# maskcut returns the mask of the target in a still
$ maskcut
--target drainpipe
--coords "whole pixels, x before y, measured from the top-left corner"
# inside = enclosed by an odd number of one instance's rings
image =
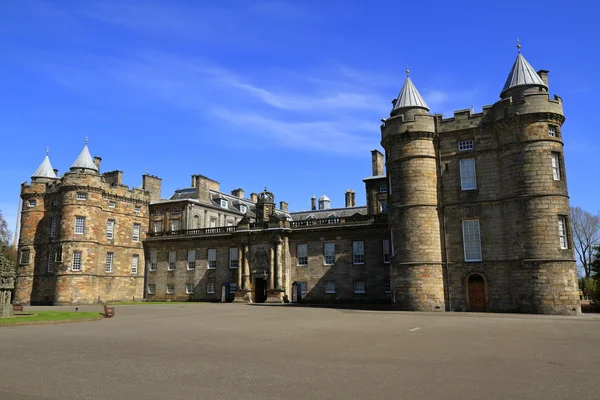
[[[440,203],[442,236],[444,256],[445,262],[444,261],[446,272],[446,282],[448,294],[448,307],[449,311],[452,311],[452,299],[450,281],[450,276],[448,256],[448,252],[446,234],[446,218],[445,213],[444,192],[444,188],[442,176],[441,147],[439,134],[438,127],[438,118],[436,117],[434,121],[435,130],[437,134],[437,143],[438,163],[440,170],[440,194],[439,199]]]

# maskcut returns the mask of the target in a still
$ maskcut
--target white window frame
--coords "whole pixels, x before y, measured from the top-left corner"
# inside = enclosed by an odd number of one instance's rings
[[[208,282],[207,285],[206,290],[207,294],[215,294],[216,292],[216,283],[214,282]]]
[[[382,193],[387,193],[388,191],[388,186],[385,184],[381,184],[379,187],[379,192]]]
[[[177,255],[176,251],[169,251],[168,254],[168,271],[172,271],[176,269],[176,259]]]
[[[57,224],[57,217],[52,217],[50,227],[50,239],[54,239],[56,238]]]
[[[53,271],[54,253],[55,252],[49,252],[47,253],[46,272],[48,273],[52,273]]]
[[[308,244],[297,244],[297,266],[307,266],[308,264]]]
[[[87,201],[88,199],[88,193],[86,192],[77,192],[76,196],[76,200],[83,201]]]
[[[335,249],[335,242],[324,242],[323,245],[323,255],[324,265],[335,265],[336,258]]]
[[[76,216],[75,219],[74,234],[81,235],[85,234],[85,223],[86,217],[82,216]]]
[[[336,282],[334,281],[326,281],[325,284],[325,294],[335,294],[336,292]]]
[[[172,209],[170,214],[173,216],[174,215],[180,215],[181,213],[181,209],[179,208],[174,208]]]
[[[175,292],[175,284],[167,284],[166,289],[166,294],[169,295],[173,295]]]
[[[240,211],[241,213],[245,213],[247,212],[247,208],[246,205],[240,205]]]
[[[141,211],[141,207],[137,205],[135,206],[134,207],[134,212],[136,213],[140,213]]]
[[[189,295],[194,293],[194,284],[192,283],[187,283],[186,286],[186,294],[188,294]]]
[[[482,262],[482,256],[480,223],[478,219],[462,220],[462,226],[463,246],[465,262]]]
[[[384,290],[385,294],[389,294],[392,292],[391,287],[391,279],[389,278],[385,279],[384,280]]]
[[[108,202],[109,209],[110,208],[116,208],[116,202],[111,200],[111,201]]]
[[[113,219],[109,219],[107,220],[106,231],[106,239],[110,240],[114,239],[114,234],[115,222],[117,222]]]
[[[239,266],[239,252],[238,248],[229,248],[228,255],[229,253],[229,268],[232,269],[237,269]]]
[[[461,190],[473,190],[477,189],[477,184],[476,163],[475,158],[465,158],[459,160],[460,172]]]
[[[196,250],[194,249],[189,249],[187,255],[187,270],[194,270],[196,262],[195,263],[196,257]]]
[[[556,127],[554,126],[548,126],[548,133],[549,137],[556,137]]]
[[[558,232],[560,247],[562,249],[568,249],[569,247],[568,238],[567,221],[567,217],[563,215],[559,215],[558,218]]]
[[[364,265],[365,263],[365,256],[364,241],[360,240],[362,241],[353,241],[352,244],[352,261],[353,265]]]
[[[220,207],[223,208],[228,208],[228,200],[224,199],[221,199],[220,202]]]
[[[162,232],[162,221],[154,221],[153,224],[153,230],[155,233]]]
[[[147,294],[150,295],[154,295],[156,292],[156,284],[150,283],[147,288]]]
[[[473,150],[474,148],[474,144],[473,140],[468,140],[466,141],[462,141],[458,142],[458,150],[460,151]]]
[[[36,207],[37,203],[37,200],[33,199],[30,199],[28,202],[28,206],[29,208],[33,208]]]
[[[365,294],[366,292],[366,282],[364,281],[354,281],[353,284],[353,288],[354,294]]]
[[[113,252],[108,252],[106,253],[105,264],[105,273],[111,273],[113,272],[114,254]]]
[[[171,220],[171,230],[172,232],[176,231],[180,231],[181,229],[181,220],[179,219],[173,219],[175,220]],[[178,226],[175,226],[176,225]]]
[[[73,252],[71,270],[74,272],[81,272],[82,268],[82,251],[77,251],[77,250]]]
[[[560,156],[560,153],[556,152],[552,152],[551,154],[552,170],[553,180],[557,181],[561,180]]]
[[[131,274],[137,274],[138,270],[139,262],[139,256],[138,254],[134,254],[133,256],[132,254],[131,270]]]
[[[383,263],[385,264],[389,264],[391,259],[390,246],[390,240],[385,238],[382,242],[382,255]]]
[[[216,249],[208,249],[207,256],[207,268],[210,269],[216,269],[217,259],[217,253]]]
[[[150,251],[149,267],[149,271],[156,271],[157,269],[157,251]]]
[[[132,241],[135,242],[139,242],[140,240],[141,224],[137,223],[135,223],[133,224],[132,233]]]

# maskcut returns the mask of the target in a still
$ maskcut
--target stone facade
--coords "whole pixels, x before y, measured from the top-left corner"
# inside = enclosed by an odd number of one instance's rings
[[[310,303],[390,303],[400,310],[518,312],[572,315],[580,312],[569,215],[569,204],[563,155],[562,99],[549,97],[547,70],[525,77],[514,75],[531,66],[519,55],[498,102],[477,114],[470,110],[456,111],[451,119],[432,114],[408,77],[388,119],[382,119],[381,134],[385,155],[374,149],[371,154],[372,174],[364,180],[367,205],[356,207],[354,190],[344,192],[346,207],[331,210],[329,196],[312,197],[309,211],[290,212],[284,200],[276,207],[274,195],[266,190],[246,197],[240,187],[229,194],[220,191],[219,183],[202,175],[191,175],[191,187],[178,190],[168,198],[161,198],[161,179],[144,174],[142,189],[129,189],[121,184],[122,172],[97,173],[89,160],[59,178],[53,178],[46,160],[30,183],[22,186],[23,207],[16,295],[17,302],[66,304],[128,299],[263,302],[297,301],[292,288],[301,287],[300,301]],[[85,233],[75,234],[77,217],[85,217]],[[73,268],[74,252],[81,254],[81,271]],[[132,225],[140,224],[139,241],[132,240]],[[114,236],[109,240],[107,234],[109,220],[115,221]],[[107,253],[113,254],[111,271],[107,267]],[[136,255],[138,263],[135,274],[130,266]],[[54,217],[59,221],[55,234],[51,232]],[[79,199],[79,193],[86,193],[86,200]]]

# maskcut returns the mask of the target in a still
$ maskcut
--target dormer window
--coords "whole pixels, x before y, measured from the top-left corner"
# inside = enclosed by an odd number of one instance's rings
[[[382,184],[381,186],[380,184],[379,191],[381,193],[387,193],[387,186],[386,184]]]
[[[220,206],[223,208],[228,208],[228,200],[222,199],[220,201]]]
[[[172,208],[171,215],[175,216],[181,214],[181,209],[179,208],[174,208],[173,210]]]
[[[247,207],[244,205],[240,205],[240,212],[242,213],[246,213],[247,211]]]
[[[28,202],[28,207],[32,208],[35,207],[36,207],[37,203],[38,202],[34,199],[30,199]]]
[[[85,192],[78,192],[77,195],[77,200],[81,200],[84,201],[88,199],[88,194]]]

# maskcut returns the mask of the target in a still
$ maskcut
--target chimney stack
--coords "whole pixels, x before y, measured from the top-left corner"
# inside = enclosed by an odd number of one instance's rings
[[[55,168],[53,170],[56,176],[58,177],[58,174],[59,170]]]
[[[549,71],[547,70],[541,70],[537,71],[537,73],[538,75],[547,87],[549,87],[548,80],[548,75]]]
[[[288,212],[288,203],[283,201],[280,201],[280,210],[286,212]]]
[[[256,193],[251,193],[250,196],[251,202],[256,203],[258,202],[258,194]]]
[[[316,210],[316,197],[313,195],[311,199],[311,210]]]
[[[383,155],[380,151],[376,150],[372,150],[372,175],[375,176],[380,176],[384,175],[384,164]]]
[[[354,207],[356,206],[355,201],[355,193],[353,190],[349,189],[345,192],[345,203],[346,207]]]
[[[243,189],[239,188],[231,191],[232,196],[234,196],[243,199],[244,197],[244,193]]]
[[[93,160],[95,165],[96,165],[98,172],[99,175],[101,173],[100,169],[101,165],[101,157],[95,156]]]

